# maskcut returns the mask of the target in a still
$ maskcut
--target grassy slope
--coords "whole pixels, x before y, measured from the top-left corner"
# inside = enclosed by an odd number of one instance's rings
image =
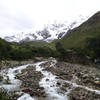
[[[30,46],[33,47],[31,46],[36,47],[48,47],[54,50],[55,50],[55,47],[53,43],[42,42],[38,42],[34,41],[32,42],[30,42],[23,44],[26,45]]]
[[[85,22],[80,26],[71,31],[70,35],[68,36],[66,36],[59,41],[63,44],[64,48],[67,48],[65,49],[70,48],[81,48],[79,47],[83,48],[86,40],[88,38],[99,36],[100,36],[100,12],[97,13],[88,20]]]
[[[90,18],[85,22],[78,27],[72,30],[69,34],[69,35],[64,36],[63,38],[59,40],[55,40],[51,43],[41,42],[29,42],[24,44],[26,45],[38,47],[48,47],[54,50],[55,50],[55,45],[57,42],[61,42],[63,46],[65,49],[76,48],[84,48],[85,42],[86,44],[86,39],[88,38],[97,37],[95,36],[100,36],[100,12],[97,13]]]

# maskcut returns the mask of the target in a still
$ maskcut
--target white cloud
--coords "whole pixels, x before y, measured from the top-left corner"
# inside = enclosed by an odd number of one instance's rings
[[[0,0],[0,34],[1,36],[3,31],[3,33],[10,32],[16,32],[32,30],[34,25],[39,26],[43,26],[45,24],[53,22],[54,20],[61,21],[65,21],[74,19],[80,15],[87,16],[89,16],[100,10],[100,5],[99,7],[100,1],[100,0]]]

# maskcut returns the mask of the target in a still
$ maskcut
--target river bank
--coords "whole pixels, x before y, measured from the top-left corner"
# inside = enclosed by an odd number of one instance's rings
[[[16,66],[19,66],[27,64],[31,63],[30,64],[34,63],[34,60],[22,61],[17,61],[7,60],[3,60],[1,61],[0,62],[0,70],[7,69],[8,68],[12,68]]]

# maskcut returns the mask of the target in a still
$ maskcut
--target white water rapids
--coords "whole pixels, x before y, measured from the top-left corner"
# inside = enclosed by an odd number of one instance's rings
[[[43,75],[43,77],[39,83],[41,88],[42,87],[43,87],[45,91],[46,95],[47,93],[48,100],[68,100],[67,94],[70,93],[73,88],[74,87],[78,87],[83,88],[90,91],[94,92],[98,94],[100,94],[100,90],[95,90],[84,86],[78,85],[75,83],[70,82],[72,81],[61,80],[63,79],[58,79],[57,76],[54,75],[50,72],[43,70],[46,69],[42,66],[40,65],[46,62],[44,61],[42,62],[41,62],[33,64],[29,64],[21,66],[20,66],[13,68],[6,69],[1,71],[0,73],[3,77],[5,79],[9,78],[8,79],[10,80],[11,84],[0,84],[0,88],[4,88],[5,89],[9,92],[10,91],[16,91],[16,92],[21,94],[23,92],[20,89],[21,84],[22,86],[22,82],[20,80],[16,79],[16,75],[20,73],[21,73],[22,70],[27,68],[29,66],[36,66],[36,71],[41,72]],[[57,82],[60,81],[70,84],[71,86],[72,84],[72,88],[67,90],[67,92],[65,93],[59,93],[59,91],[57,91],[61,88],[57,86]],[[30,94],[23,93],[23,95],[16,100],[38,100],[34,98],[29,95]],[[51,67],[53,67],[54,64],[56,64],[56,62],[57,61],[53,60],[50,66]]]

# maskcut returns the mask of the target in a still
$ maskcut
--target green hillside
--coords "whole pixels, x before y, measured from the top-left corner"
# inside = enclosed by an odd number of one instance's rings
[[[72,48],[84,48],[85,44],[86,44],[86,40],[89,38],[94,38],[100,36],[100,12],[98,12],[89,19],[81,25],[78,27],[70,31],[69,34],[62,38],[60,41],[65,49]]]
[[[42,41],[36,41],[24,43],[11,43],[4,41],[6,40],[0,39],[0,60],[5,59],[21,60],[28,59],[32,59],[37,56],[48,57],[57,57],[61,56],[65,57],[69,49],[78,50],[77,54],[79,52],[86,55],[92,56],[94,59],[94,57],[98,57],[100,58],[100,26],[100,12],[98,12],[90,18],[85,22],[78,27],[68,32],[63,38],[59,40],[55,40],[51,43],[47,43]]]
[[[42,41],[33,41],[31,42],[23,43],[20,45],[25,46],[26,45],[32,47],[47,47],[54,50],[56,49],[53,43],[49,43]]]
[[[6,40],[0,39],[0,60],[18,60],[33,59],[34,57],[38,57],[36,56],[41,57],[41,56],[44,57],[52,57],[50,56],[56,57],[57,55],[56,49],[52,46],[51,47],[51,43],[49,46],[49,43],[43,42],[35,42],[21,43],[11,43],[4,41]]]

